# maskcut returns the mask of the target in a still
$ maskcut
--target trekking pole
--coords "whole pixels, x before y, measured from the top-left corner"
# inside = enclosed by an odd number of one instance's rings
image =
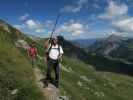
[[[54,34],[56,27],[58,23],[58,21],[61,15],[62,14],[58,13],[54,26],[50,36],[50,40],[51,39],[53,34]]]

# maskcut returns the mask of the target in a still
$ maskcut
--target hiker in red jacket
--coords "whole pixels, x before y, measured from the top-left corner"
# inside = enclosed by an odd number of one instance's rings
[[[35,64],[35,62],[37,57],[38,51],[37,53],[37,48],[35,46],[35,42],[31,42],[33,43],[31,44],[29,49],[27,50],[28,56],[29,57],[31,58],[32,66],[32,68]]]

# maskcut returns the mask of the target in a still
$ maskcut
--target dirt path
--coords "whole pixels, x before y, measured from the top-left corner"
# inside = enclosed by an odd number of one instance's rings
[[[50,84],[49,83],[48,87],[44,88],[43,85],[43,84],[40,80],[44,78],[44,77],[40,69],[36,67],[35,69],[34,67],[34,71],[35,79],[37,85],[41,90],[43,94],[46,98],[46,100],[61,100],[63,99],[59,99],[59,93],[60,95],[59,90],[60,89],[57,89],[54,85]]]
[[[59,98],[63,96],[60,96],[59,88],[58,90],[54,85],[50,84],[49,84],[47,88],[44,88],[43,83],[43,82],[39,80],[44,79],[44,77],[41,71],[38,67],[36,67],[32,69],[34,70],[35,81],[38,87],[39,87],[43,94],[46,98],[46,100],[67,100],[63,98],[61,98],[63,99]],[[20,47],[25,49],[26,51],[29,47],[29,44],[24,40],[17,40],[15,44],[17,46],[15,47]],[[44,57],[38,56],[38,58],[42,60],[43,58]]]

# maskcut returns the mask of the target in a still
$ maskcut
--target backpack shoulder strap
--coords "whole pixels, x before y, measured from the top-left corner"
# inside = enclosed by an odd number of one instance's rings
[[[52,47],[52,44],[51,44],[47,51],[49,53]]]
[[[60,45],[58,43],[58,47],[59,55],[60,57]]]
[[[49,53],[52,47],[52,46],[51,44],[49,48],[47,48],[47,50],[45,52],[47,59],[49,58]]]

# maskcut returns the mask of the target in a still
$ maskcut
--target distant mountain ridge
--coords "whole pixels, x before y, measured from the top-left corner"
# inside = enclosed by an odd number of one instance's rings
[[[88,48],[88,51],[94,53],[99,54],[104,56],[108,56],[116,58],[120,58],[133,62],[133,49],[131,48],[133,45],[133,39],[131,39],[123,37],[116,35],[112,35],[107,38],[100,41],[97,41]]]
[[[90,39],[75,39],[70,41],[73,43],[73,44],[78,46],[82,48],[87,48],[91,45],[97,40],[100,40],[97,38],[94,38]]]
[[[74,45],[70,42],[64,39],[63,37],[59,36],[60,43],[63,47],[65,52],[65,57],[64,55],[63,60],[61,63],[61,73],[60,89],[61,95],[60,99],[63,100],[68,100],[67,97],[70,100],[132,100],[133,96],[132,94],[133,86],[133,78],[127,75],[116,73],[121,71],[120,68],[123,63],[117,62],[118,63],[114,66],[114,62],[110,64],[110,61],[95,56],[88,57],[86,60],[90,61],[92,63],[85,64],[83,61],[82,57],[85,56],[89,56],[85,53],[83,49],[79,47]],[[26,54],[26,51],[21,45],[17,46],[15,44],[18,40],[22,40],[18,42],[23,44],[25,44],[25,42],[29,44],[33,41],[35,40],[35,44],[38,49],[38,53],[39,57],[36,62],[36,67],[40,69],[45,75],[46,73],[46,63],[43,62],[44,52],[43,43],[46,39],[39,40],[38,38],[30,38],[26,35],[11,26],[8,26],[10,31],[6,30],[1,24],[0,29],[0,100],[47,100],[42,94],[42,92],[38,88],[35,83],[33,72],[33,69],[30,61]],[[104,69],[104,66],[105,68],[110,70],[99,70],[93,68],[97,65],[97,68]],[[124,64],[122,71],[126,69],[127,68]],[[79,57],[82,60],[78,60]],[[115,72],[113,71],[109,71],[111,70],[115,70]],[[120,65],[118,67],[116,65],[118,65]],[[128,70],[125,71],[128,72]],[[132,70],[129,71],[132,72]]]
[[[63,38],[62,36],[58,36],[60,42],[58,43],[62,45],[65,52],[65,55],[72,58],[80,59],[85,60],[87,56],[87,52],[83,49],[78,46],[75,45],[69,41]]]

